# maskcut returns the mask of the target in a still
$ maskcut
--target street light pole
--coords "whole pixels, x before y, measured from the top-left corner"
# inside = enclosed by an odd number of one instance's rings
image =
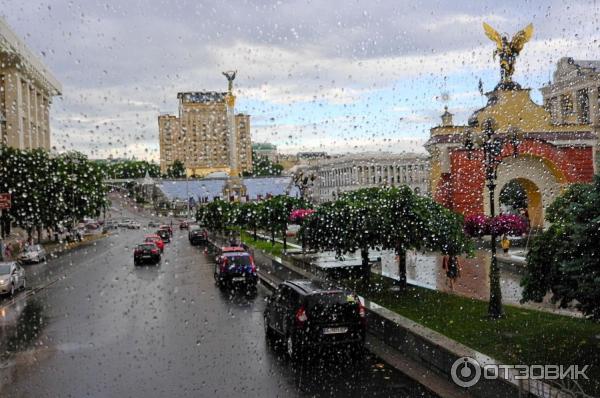
[[[186,191],[187,209],[187,218],[189,221],[190,215],[190,205],[189,186],[189,178],[186,171]]]
[[[504,144],[508,141],[512,146],[514,158],[518,156],[518,147],[520,143],[517,135],[517,131],[513,129],[508,131],[506,137],[498,137],[495,133],[492,119],[486,119],[483,124],[483,142],[480,146],[483,152],[483,158],[485,170],[486,187],[488,187],[490,208],[490,216],[493,220],[495,216],[495,192],[497,176],[497,166],[502,163],[502,159],[501,155]],[[493,319],[497,319],[503,316],[502,300],[502,296],[500,284],[500,272],[498,267],[496,250],[497,238],[496,232],[493,228],[490,232],[491,238],[490,288],[490,294],[488,310],[489,317]],[[468,132],[465,138],[464,146],[467,151],[470,160],[476,145],[475,141],[470,132]]]

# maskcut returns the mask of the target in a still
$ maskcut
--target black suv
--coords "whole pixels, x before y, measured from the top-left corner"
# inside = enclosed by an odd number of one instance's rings
[[[365,309],[356,294],[343,288],[332,287],[321,282],[306,280],[292,280],[281,283],[273,294],[268,299],[264,314],[264,325],[266,336],[271,337],[274,333],[283,337],[288,355],[295,360],[307,347],[322,347],[342,345],[350,346],[356,352],[362,352],[365,337],[366,325],[366,318]]]
[[[190,244],[194,245],[207,243],[208,239],[208,232],[203,228],[197,225],[189,225],[188,237]]]

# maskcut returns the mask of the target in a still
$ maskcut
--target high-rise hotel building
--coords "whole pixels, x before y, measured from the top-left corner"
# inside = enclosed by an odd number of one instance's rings
[[[49,111],[53,96],[60,95],[62,90],[61,85],[36,56],[29,50],[25,44],[10,28],[2,18],[0,18],[0,144],[20,149],[32,149],[41,148],[51,150],[51,143]]]
[[[222,171],[229,172],[230,158],[230,151],[228,138],[226,92],[182,92],[177,95],[179,102],[179,109],[178,116],[167,114],[161,114],[158,118],[160,146],[160,165],[162,173],[166,173],[168,167],[178,160],[184,163],[188,175],[203,176],[216,171]],[[243,114],[236,114],[234,118],[237,144],[237,162],[240,172],[252,172],[252,153],[250,129],[250,116]]]

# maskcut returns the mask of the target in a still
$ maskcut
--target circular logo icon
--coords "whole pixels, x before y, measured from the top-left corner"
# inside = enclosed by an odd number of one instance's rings
[[[467,388],[476,384],[479,380],[481,376],[481,367],[476,359],[469,357],[461,357],[454,362],[451,369],[451,378],[456,385]]]

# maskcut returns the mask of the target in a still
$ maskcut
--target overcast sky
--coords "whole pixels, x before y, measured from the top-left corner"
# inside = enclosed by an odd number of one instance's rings
[[[533,88],[534,100],[541,101],[537,89],[548,81],[559,57],[571,56],[577,59],[600,59],[598,9],[594,1],[376,1],[329,0],[313,1],[158,1],[154,0],[78,1],[0,0],[0,14],[63,84],[63,95],[55,99],[51,110],[53,143],[59,151],[77,149],[93,157],[118,156],[158,159],[158,113],[176,111],[178,91],[227,90],[222,70],[236,69],[237,111],[250,114],[253,140],[275,143],[282,152],[318,150],[332,153],[382,150],[395,152],[421,150],[430,128],[438,124],[444,105],[448,105],[457,122],[464,123],[471,112],[484,104],[477,88],[480,78],[486,90],[492,89],[499,79],[498,64],[491,59],[495,45],[484,36],[481,24],[485,20],[499,31],[512,34],[532,21],[536,32],[517,63],[515,78],[522,86]]]

